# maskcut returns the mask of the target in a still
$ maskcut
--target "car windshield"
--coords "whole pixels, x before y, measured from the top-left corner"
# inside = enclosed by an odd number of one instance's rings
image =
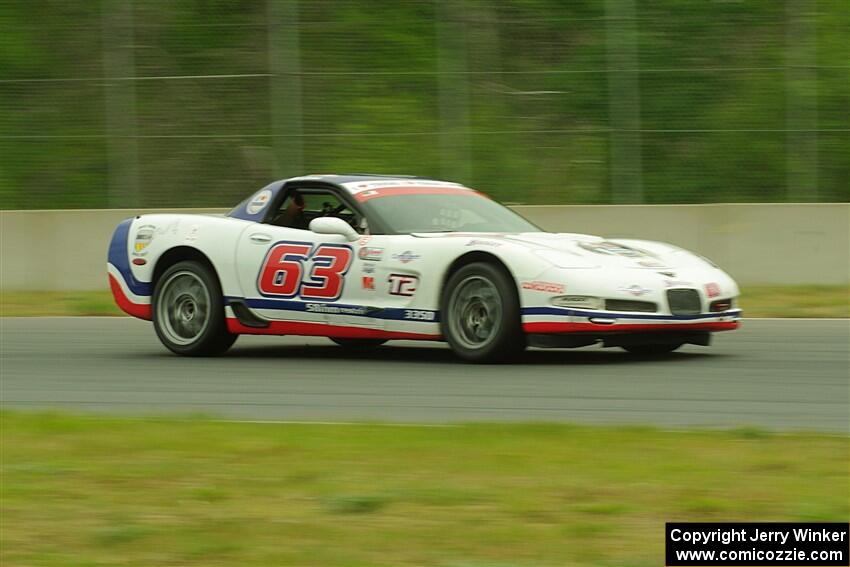
[[[539,232],[538,228],[509,209],[477,193],[458,191],[458,194],[416,194],[385,196],[368,200],[368,207],[393,233],[400,234],[438,232],[502,232],[506,233]]]

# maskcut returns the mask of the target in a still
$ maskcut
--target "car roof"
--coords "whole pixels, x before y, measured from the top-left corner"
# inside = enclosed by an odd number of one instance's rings
[[[421,177],[402,175],[356,174],[324,174],[301,176],[285,180],[285,184],[312,181],[331,184],[340,187],[360,201],[384,194],[396,194],[399,190],[405,193],[430,192],[438,191],[442,193],[458,191],[469,191],[470,189],[462,184]]]
[[[312,174],[290,178],[282,181],[288,182],[305,181],[316,181],[334,184],[350,189],[356,189],[358,184],[379,184],[383,186],[397,185],[416,186],[434,185],[463,187],[462,184],[429,178],[409,175],[370,174],[366,173],[344,173],[340,174]]]
[[[425,179],[425,178],[409,175],[374,174],[370,173],[341,173],[337,174],[310,174],[291,178],[284,181],[315,180],[339,184],[357,182],[377,181],[393,179],[403,180],[418,179]]]

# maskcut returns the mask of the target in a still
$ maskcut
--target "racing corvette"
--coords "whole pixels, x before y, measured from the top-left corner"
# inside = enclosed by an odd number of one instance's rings
[[[685,344],[708,345],[713,332],[736,329],[739,325],[738,288],[732,278],[707,259],[670,244],[567,233],[547,233],[480,192],[460,184],[413,177],[358,175],[312,175],[276,181],[258,190],[225,215],[151,214],[123,220],[114,231],[108,251],[108,280],[116,303],[130,315],[152,321],[157,336],[169,350],[182,355],[214,355],[226,351],[241,334],[324,336],[347,348],[366,348],[394,339],[445,341],[460,358],[476,362],[506,360],[526,347],[579,347],[599,343],[641,355],[664,354]]]

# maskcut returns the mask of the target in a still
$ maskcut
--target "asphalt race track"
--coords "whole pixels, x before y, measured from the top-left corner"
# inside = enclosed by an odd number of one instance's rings
[[[127,318],[1,318],[0,323],[0,401],[4,408],[33,409],[58,408],[80,412],[98,411],[137,415],[202,414],[225,419],[337,421],[367,420],[405,423],[473,421],[565,421],[589,423],[642,423],[663,426],[758,427],[787,430],[810,429],[848,433],[850,418],[850,322],[846,320],[746,320],[741,331],[717,334],[712,348],[688,346],[663,359],[637,360],[619,349],[531,350],[518,364],[481,366],[459,363],[444,344],[397,342],[366,352],[349,352],[322,338],[241,337],[226,356],[212,359],[192,359],[173,356],[159,344],[149,323]]]

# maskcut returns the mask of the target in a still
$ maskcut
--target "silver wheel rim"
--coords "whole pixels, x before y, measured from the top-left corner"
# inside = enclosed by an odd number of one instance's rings
[[[464,347],[470,349],[480,349],[492,342],[498,334],[502,321],[502,300],[494,284],[482,276],[473,275],[465,278],[454,288],[449,303],[449,325],[453,337]]]
[[[164,284],[157,305],[157,313],[161,329],[171,342],[181,345],[187,345],[196,341],[203,333],[209,324],[210,316],[210,296],[206,286],[199,276],[189,271],[180,271],[171,275]]]

